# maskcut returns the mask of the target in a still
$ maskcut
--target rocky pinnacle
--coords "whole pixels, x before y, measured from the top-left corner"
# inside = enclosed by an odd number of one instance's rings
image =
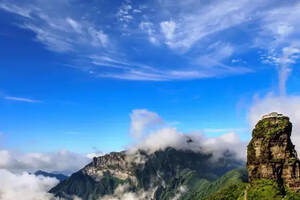
[[[300,191],[300,162],[297,156],[297,153],[293,144],[290,138],[292,130],[292,124],[289,120],[289,118],[280,114],[273,112],[263,117],[256,125],[252,133],[252,138],[247,149],[247,165],[250,183],[258,179],[270,179],[275,180],[282,186],[288,187],[292,191],[296,192]]]

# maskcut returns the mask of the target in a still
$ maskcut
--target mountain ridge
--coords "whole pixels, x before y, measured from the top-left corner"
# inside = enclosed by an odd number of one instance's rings
[[[38,176],[40,175],[46,177],[55,178],[60,181],[62,181],[68,178],[69,177],[65,175],[60,173],[53,173],[52,171],[52,173],[41,170],[39,170],[35,172],[34,175]]]
[[[252,132],[252,138],[247,147],[247,163],[237,159],[229,150],[223,152],[222,156],[216,159],[212,153],[198,151],[177,149],[172,147],[158,150],[150,153],[144,150],[115,152],[94,158],[92,162],[50,190],[56,196],[72,200],[75,194],[83,200],[122,200],[129,195],[132,200],[173,200],[300,200],[300,195],[297,184],[300,179],[300,173],[294,171],[298,168],[299,159],[290,138],[292,130],[292,125],[288,117],[276,113],[272,113],[260,119]]]
[[[138,151],[133,154],[126,154],[129,152],[115,152],[102,156],[96,158],[82,169],[68,178],[49,191],[59,197],[69,198],[76,195],[84,199],[96,199],[105,195],[113,195],[114,190],[120,185],[127,184],[130,186],[128,191],[135,192],[142,190],[147,192],[153,190],[156,199],[168,199],[175,195],[174,191],[179,190],[183,183],[196,182],[200,180],[205,180],[209,182],[216,180],[227,172],[238,167],[242,166],[242,162],[236,160],[229,155],[214,162],[211,155],[213,154],[196,152],[189,150],[179,150],[169,147],[164,150],[160,150],[150,154],[144,151]]]

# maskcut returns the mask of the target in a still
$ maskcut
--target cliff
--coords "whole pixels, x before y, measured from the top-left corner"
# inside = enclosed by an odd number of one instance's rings
[[[284,188],[285,187],[294,192],[300,191],[300,162],[297,156],[297,153],[291,139],[292,125],[288,117],[275,113],[270,113],[269,115],[265,115],[256,125],[252,133],[252,139],[249,144],[247,150],[247,165],[250,184],[255,182],[258,180],[267,179],[276,181],[285,193]]]
[[[300,179],[299,175],[300,173],[299,162],[295,148],[291,140],[292,125],[289,118],[280,114],[274,112],[264,116],[259,120],[252,132],[252,138],[247,149],[247,159],[248,183],[240,181],[235,184],[231,180],[229,185],[213,195],[208,200],[300,200],[299,188]]]
[[[212,159],[212,154],[187,150],[179,150],[171,147],[151,153],[140,150],[133,152],[115,152],[102,156],[94,158],[92,162],[57,185],[49,191],[57,196],[72,200],[75,195],[84,200],[115,199],[124,199],[129,194],[137,199],[166,200],[174,199],[181,200],[300,200],[300,162],[291,139],[292,125],[288,117],[275,113],[270,113],[259,120],[252,132],[252,138],[247,149],[247,169],[234,169],[241,166],[242,162],[238,161],[228,153],[218,160]]]

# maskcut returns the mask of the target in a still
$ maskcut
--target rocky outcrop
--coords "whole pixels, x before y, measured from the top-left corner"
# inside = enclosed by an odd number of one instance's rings
[[[114,177],[124,181],[128,179],[131,179],[131,181],[136,182],[136,179],[134,174],[133,165],[139,163],[134,160],[135,159],[129,156],[124,152],[112,152],[112,153],[104,155],[105,156],[95,157],[93,158],[93,162],[86,166],[83,170],[84,173],[92,177],[96,180],[99,181],[103,178],[105,174],[109,174]]]
[[[247,150],[247,165],[250,183],[260,179],[270,179],[275,180],[282,186],[288,187],[292,191],[296,192],[300,191],[300,162],[297,156],[297,153],[291,139],[292,125],[288,117],[275,113],[270,113],[269,115],[265,115],[256,125],[252,133],[252,139],[249,144]]]
[[[49,191],[56,196],[71,200],[75,194],[83,200],[97,200],[106,195],[113,195],[119,186],[126,186],[126,192],[133,192],[137,194],[141,192],[150,196],[140,198],[145,200],[149,199],[166,200],[176,198],[177,192],[182,190],[186,187],[191,188],[196,188],[195,184],[205,183],[216,180],[230,170],[242,166],[242,162],[229,155],[216,160],[212,159],[212,154],[198,152],[194,152],[189,150],[179,150],[169,147],[164,150],[160,150],[153,153],[149,153],[142,151],[138,151],[133,153],[129,152],[115,152],[102,156],[94,158],[92,162],[79,171],[75,173]]]

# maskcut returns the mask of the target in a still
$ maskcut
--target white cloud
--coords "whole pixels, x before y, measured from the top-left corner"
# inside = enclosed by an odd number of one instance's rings
[[[158,150],[163,150],[168,147],[172,147],[179,150],[191,150],[197,152],[213,153],[213,158],[217,159],[223,156],[226,151],[228,151],[232,153],[239,159],[245,160],[246,156],[246,143],[240,139],[239,135],[232,131],[230,132],[223,133],[219,136],[215,137],[208,137],[202,133],[185,133],[179,132],[176,128],[172,127],[159,127],[157,130],[153,129],[153,126],[149,126],[149,124],[156,124],[161,122],[162,120],[157,113],[152,112],[145,110],[136,110],[130,115],[133,115],[132,122],[137,124],[133,125],[133,126],[137,132],[140,137],[142,133],[146,133],[143,138],[140,139],[139,143],[129,148],[129,154],[135,153],[139,148],[148,152],[148,153],[152,153]]]
[[[122,3],[118,11],[117,15],[118,19],[121,23],[123,29],[125,29],[127,28],[129,23],[133,20],[133,13],[137,13],[133,10],[132,4],[131,6],[131,1],[126,1]]]
[[[105,154],[102,152],[98,152],[96,153],[88,153],[86,156],[90,159],[94,159],[92,158],[102,156]]]
[[[148,38],[150,42],[156,45],[160,44],[159,43],[159,40],[157,39],[155,33],[156,35],[155,31],[156,33],[153,23],[144,21],[142,21],[139,25],[139,27],[140,29],[148,34]]]
[[[213,158],[217,159],[222,157],[226,151],[236,154],[235,155],[238,159],[245,160],[246,156],[246,142],[241,141],[239,135],[233,132],[231,133],[226,133],[216,137],[207,138],[204,134],[200,133],[184,133],[180,132],[175,128],[162,128],[148,135],[138,144],[130,149],[129,148],[129,152],[134,152],[138,149],[142,149],[150,153],[153,153],[158,150],[163,150],[168,147],[172,147],[179,150],[191,150],[196,152],[213,153]]]
[[[235,49],[234,48],[231,44],[219,42],[216,42],[207,47],[206,53],[205,53],[192,61],[196,64],[201,65],[206,67],[210,67],[217,66],[223,68],[221,67],[226,66],[220,62],[230,57],[234,54]],[[230,67],[228,66],[227,66],[225,67]]]
[[[153,128],[157,125],[163,123],[162,119],[160,117],[157,113],[149,111],[145,109],[134,109],[130,115],[131,122],[130,127],[130,132],[133,137],[138,139],[142,137],[146,130]]]
[[[133,13],[142,13],[142,11],[138,9],[135,9],[134,8]]]
[[[288,78],[289,74],[292,70],[292,65],[299,59],[300,45],[299,35],[300,33],[300,23],[298,19],[300,16],[300,3],[296,1],[289,4],[280,6],[269,10],[265,12],[262,18],[261,27],[261,31],[256,37],[257,46],[267,50],[267,56],[262,57],[263,62],[264,62],[278,66],[278,70],[279,86],[280,94],[284,96],[286,92],[286,82]]]
[[[283,47],[281,48],[279,52],[273,53],[275,52],[271,52],[268,56],[262,56],[263,62],[267,63],[272,64],[278,67],[278,71],[279,87],[280,95],[284,96],[286,93],[286,83],[288,79],[288,77],[292,70],[292,65],[296,63],[299,60],[300,56],[300,39],[299,42],[295,42],[289,46]]]
[[[83,48],[98,50],[108,46],[108,36],[99,26],[92,23],[79,17],[78,13],[67,3],[56,1],[48,2],[46,3],[33,0],[29,3],[25,4],[15,1],[9,2],[5,0],[0,3],[0,8],[12,13],[19,15],[26,18],[22,21],[18,21],[17,26],[25,29],[30,30],[36,34],[35,39],[43,44],[50,50],[62,53],[70,52],[83,53],[80,49]],[[58,10],[64,10],[64,12],[52,12],[50,8],[54,6]],[[72,15],[75,17],[70,17],[67,15]]]
[[[163,21],[165,22],[161,22],[160,25],[162,33],[163,33],[167,40],[172,40],[174,36],[174,34],[176,27],[176,23],[173,21]]]
[[[19,26],[23,27],[22,28],[30,30],[36,34],[35,39],[35,40],[40,42],[45,45],[48,49],[56,52],[60,52],[60,53],[73,51],[72,39],[68,39],[66,35],[57,34],[55,31],[47,30],[47,28],[36,26],[38,25],[30,24],[24,24]]]
[[[91,27],[90,28],[89,26],[88,31],[91,37],[92,41],[92,45],[98,47],[96,46],[105,47],[108,45],[108,36],[101,30],[96,30],[95,28]]]
[[[289,4],[281,4],[281,6],[276,7],[272,9],[266,11],[263,16],[261,25],[262,31],[260,36],[267,36],[263,37],[269,44],[269,48],[276,48],[286,44],[292,44],[295,40],[299,40],[297,36],[300,32],[300,28],[299,27],[300,23],[298,19],[300,15],[299,13],[300,9],[300,4],[298,1],[294,1]]]
[[[0,3],[0,8],[12,13],[14,13],[27,18],[31,18],[30,14],[31,12],[31,10],[29,9],[23,8],[25,7],[20,7],[16,5],[10,5],[3,3],[1,5]]]
[[[196,79],[247,73],[255,70],[250,70],[242,66],[229,66],[228,61],[234,56],[236,61],[240,55],[249,51],[263,49],[270,62],[285,63],[285,67],[280,68],[280,85],[284,88],[285,81],[288,76],[291,66],[298,58],[295,54],[288,56],[284,55],[284,49],[289,48],[300,49],[299,41],[300,27],[299,17],[300,3],[296,1],[284,2],[277,0],[273,2],[268,1],[232,0],[227,1],[213,0],[205,3],[196,0],[182,1],[178,0],[170,1],[157,0],[141,4],[137,2],[125,1],[108,11],[100,5],[81,4],[79,9],[78,4],[71,4],[66,1],[53,0],[46,3],[36,0],[31,0],[27,3],[14,0],[3,0],[0,4],[1,9],[19,16],[18,20],[13,21],[13,24],[35,33],[35,40],[45,45],[49,50],[69,54],[77,58],[72,61],[72,67],[89,72],[98,77],[134,80],[162,81]],[[166,60],[162,57],[154,58],[150,68],[143,68],[136,58],[141,47],[136,47],[136,42],[141,43],[142,39],[146,39],[166,55]],[[125,67],[119,63],[113,63],[119,68],[109,69],[99,67],[99,63],[107,63],[104,59],[96,65],[88,59],[92,54],[101,57],[110,57],[116,60],[125,60],[130,64]],[[165,61],[173,59],[172,64],[160,65]],[[245,37],[237,37],[241,31],[246,32]],[[169,49],[158,44],[166,43]],[[209,48],[215,44],[220,44],[214,49]],[[114,9],[117,14],[111,14]],[[145,33],[141,37],[141,30]]]
[[[136,5],[128,1],[123,1],[118,9],[117,18],[118,18],[116,23],[116,15],[111,15],[111,13],[101,9],[101,5],[94,7],[89,7],[90,4],[82,4],[79,10],[76,4],[71,4],[66,1],[55,0],[47,3],[36,0],[30,0],[27,4],[14,0],[10,1],[4,0],[0,3],[0,9],[13,13],[19,16],[18,20],[14,21],[14,25],[33,32],[35,41],[42,43],[48,49],[60,53],[69,53],[72,57],[70,62],[65,65],[85,71],[99,77],[106,78],[112,78],[130,80],[166,81],[173,80],[182,80],[206,78],[234,74],[248,73],[250,71],[236,67],[234,70],[230,67],[217,63],[217,65],[209,70],[201,68],[203,64],[195,66],[193,62],[189,62],[179,67],[176,61],[171,66],[161,66],[161,63],[155,63],[150,66],[145,67],[146,64],[140,63],[135,61],[132,55],[133,51],[127,52],[119,44],[129,43],[126,39],[131,39],[133,38],[120,36],[123,35],[132,35],[135,39],[138,33],[140,38],[140,30],[146,33],[147,39],[159,49],[160,43],[164,42],[173,47],[194,46],[192,45],[181,45],[180,42],[187,43],[183,40],[193,40],[194,36],[188,36],[192,33],[199,35],[193,30],[187,31],[184,24],[189,24],[189,20],[183,12],[187,9],[180,7],[179,16],[182,20],[175,17],[168,21],[162,20],[160,14],[156,15],[149,5]],[[123,61],[111,63],[99,58],[109,57],[115,60]],[[154,13],[153,17],[158,20],[153,20],[149,15],[144,13],[144,11]],[[99,56],[95,65],[94,59],[88,59],[95,55]],[[115,69],[104,68],[112,65]],[[190,14],[196,14],[194,8]],[[119,25],[125,29],[119,29]],[[165,37],[160,37],[161,33]],[[197,58],[200,56],[191,56]],[[123,60],[127,63],[125,66]],[[56,12],[53,11],[55,7]],[[134,18],[137,16],[141,18]]]
[[[290,64],[294,64],[296,59],[300,58],[299,57],[300,49],[300,45],[299,48],[291,47],[287,47],[283,48],[283,52],[282,57],[280,57],[278,61],[280,66],[279,73],[279,88],[281,96],[286,94],[286,82],[288,78],[290,71],[291,73],[291,69],[289,66]]]
[[[141,149],[145,150],[150,153],[152,153],[158,150],[163,150],[167,148],[168,147],[172,147],[180,149],[191,149],[191,146],[187,142],[189,138],[185,135],[182,133],[178,132],[176,128],[164,128],[160,129],[155,132],[153,132],[146,136],[134,149]],[[199,144],[192,143],[196,145],[193,146],[198,152],[200,147],[198,146]],[[197,141],[199,141],[198,138]]]
[[[153,27],[153,23],[144,21],[143,21],[139,24],[139,28],[143,31],[146,31],[149,35],[153,34],[153,30],[154,32]]]
[[[129,188],[130,188],[128,184],[123,184],[125,185],[120,185],[115,189],[114,194],[110,195],[106,195],[102,197],[101,196],[101,200],[150,200],[154,199],[155,192],[157,188],[151,188],[146,191],[145,190],[141,190],[134,192],[130,191]],[[175,196],[170,199],[172,200],[177,200],[186,192],[186,188],[185,186],[181,186],[174,192],[175,194]]]
[[[70,25],[76,32],[81,33],[81,30],[82,28],[80,24],[71,18],[67,18],[66,20]]]
[[[256,4],[250,1],[245,0],[239,1],[220,1],[216,0],[205,4],[199,1],[189,1],[189,3],[185,3],[177,1],[175,1],[165,6],[167,10],[175,8],[177,10],[175,17],[172,21],[164,22],[160,25],[167,40],[167,43],[171,48],[187,50],[194,46],[197,42],[208,36],[212,36],[213,34],[217,33],[246,22],[249,20],[253,10]]]
[[[0,199],[3,200],[20,200],[18,199],[27,200],[65,200],[62,198],[57,198],[52,194],[47,192],[60,182],[57,179],[48,177],[40,176],[35,176],[34,174],[30,174],[26,172],[15,174],[7,170],[0,169]],[[71,200],[82,200],[75,196]]]
[[[237,133],[233,132],[229,132],[216,137],[208,138],[204,141],[202,145],[205,147],[208,152],[212,152],[215,159],[216,158],[221,158],[223,157],[225,152],[229,151],[230,153],[234,153],[234,155],[237,159],[244,160],[246,159],[247,152],[246,151],[247,141],[242,141],[240,137]]]
[[[118,73],[110,72],[104,72],[98,75],[99,77],[121,79],[125,80],[146,81],[159,81],[182,80],[199,79],[204,78],[208,78],[220,76],[238,74],[242,74],[252,72],[252,70],[247,68],[241,67],[233,67],[217,62],[217,68],[212,67],[203,69],[204,68],[195,69],[191,68],[189,69],[163,70],[158,68],[154,66],[153,67],[138,63],[133,63],[116,59],[110,59],[111,61],[107,60],[106,57],[101,57],[97,56],[92,58],[92,63],[98,66],[109,67],[119,69],[123,72]]]
[[[55,200],[54,196],[47,192],[58,183],[58,179],[40,176],[36,176],[31,174],[26,173],[18,174],[14,174],[6,170],[0,169],[0,198],[2,200],[15,200],[19,199],[26,200]]]
[[[155,190],[153,189],[149,189],[148,191],[140,190],[136,192],[130,192],[129,189],[129,185],[127,184],[123,184],[125,185],[120,185],[115,189],[114,194],[110,195],[106,195],[102,197],[101,196],[101,200],[149,200],[153,199]]]
[[[0,165],[0,169],[5,169],[16,172],[28,171],[33,172],[37,170],[52,171],[73,172],[82,168],[82,167],[90,162],[90,159],[83,155],[64,150],[56,152],[44,153],[23,153],[15,151],[0,150],[0,158],[1,156]]]
[[[1,156],[0,163],[0,168],[4,167],[2,166],[7,166],[7,165],[10,161],[11,158],[9,152],[4,150],[1,150],[0,153],[0,158]]]
[[[298,96],[282,96],[278,97],[271,94],[265,97],[260,99],[256,99],[256,100],[250,109],[248,115],[249,122],[253,128],[259,119],[260,120],[262,116],[271,112],[277,112],[285,115],[291,118],[290,119],[290,120],[293,124],[293,129],[291,139],[292,137],[292,141],[296,146],[297,153],[298,152],[300,152],[300,109],[299,111],[300,105],[300,97]]]
[[[150,42],[157,45],[158,43],[159,45],[159,42],[155,37],[151,36],[150,35],[149,40]]]
[[[4,99],[11,101],[16,101],[30,103],[40,103],[41,101],[34,99],[27,98],[21,97],[7,96],[5,96]]]

